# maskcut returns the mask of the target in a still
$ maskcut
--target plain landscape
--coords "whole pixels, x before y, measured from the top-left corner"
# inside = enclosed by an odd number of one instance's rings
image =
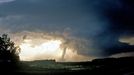
[[[56,62],[53,60],[44,60],[30,61],[26,61],[20,62],[22,63],[18,66],[20,66],[18,70],[15,70],[15,73],[19,74],[34,75],[60,75],[58,74],[65,75],[73,75],[77,74],[84,75],[82,74],[89,75],[101,75],[99,74],[104,75],[133,75],[134,73],[134,57],[123,57],[121,58],[108,58],[100,59],[96,59],[92,61],[78,62]]]

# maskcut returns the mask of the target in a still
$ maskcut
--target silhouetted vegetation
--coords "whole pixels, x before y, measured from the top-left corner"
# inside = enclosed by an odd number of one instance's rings
[[[0,38],[0,69],[3,70],[12,70],[16,68],[17,66],[18,61],[19,63],[19,55],[18,55],[20,51],[20,48],[16,46],[15,46],[14,42],[11,41],[7,34],[3,34]]]

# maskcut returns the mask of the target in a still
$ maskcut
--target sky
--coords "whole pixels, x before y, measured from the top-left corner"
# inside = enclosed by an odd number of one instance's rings
[[[134,51],[134,13],[134,1],[130,0],[0,0],[0,34],[6,33],[10,35],[15,42],[20,42],[23,40],[23,36],[26,36],[33,39],[37,38],[42,40],[49,39],[60,39],[64,40],[64,46],[69,47],[67,48],[72,48],[72,50],[77,52],[77,54],[82,55],[88,57],[104,57],[124,55],[124,53],[132,55]]]

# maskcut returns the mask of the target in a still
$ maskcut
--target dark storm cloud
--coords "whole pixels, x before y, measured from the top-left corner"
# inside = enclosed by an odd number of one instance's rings
[[[131,46],[126,43],[123,43],[119,42],[119,38],[123,36],[132,36],[134,33],[134,13],[133,15],[134,11],[134,1],[130,0],[125,1],[127,0],[125,0],[121,1],[123,0],[118,0],[120,1],[120,5],[119,7],[107,9],[105,13],[104,13],[106,18],[108,18],[110,22],[109,28],[108,28],[107,32],[101,35],[99,39],[100,40],[98,41],[103,43],[99,44],[102,49],[103,49],[105,54],[107,55],[116,53],[134,51],[134,46]],[[106,44],[109,44],[107,47]],[[100,41],[101,40],[103,41]]]
[[[132,0],[85,0],[17,0],[7,3],[7,2],[0,5],[0,26],[1,28],[5,28],[13,32],[30,31],[34,31],[39,30],[45,32],[56,32],[54,31],[62,32],[66,29],[69,28],[71,31],[71,35],[69,36],[73,37],[85,39],[89,42],[91,43],[92,41],[92,45],[88,43],[84,44],[79,43],[76,47],[79,54],[89,55],[100,56],[105,56],[117,53],[133,51],[134,47],[132,46],[127,45],[129,44],[119,42],[119,38],[125,35],[125,36],[129,35],[133,35],[134,33],[133,28],[134,30],[134,21],[133,23],[134,17],[134,7],[133,3],[134,3]],[[77,40],[73,39],[73,40],[77,42]],[[83,45],[85,46],[83,48],[82,44]]]
[[[56,0],[38,0],[40,1],[36,0],[34,2],[31,0],[16,0],[16,1],[11,3],[3,4],[3,6],[1,6],[1,14],[7,16],[14,15],[21,16],[19,20],[16,24],[16,19],[14,17],[11,21],[11,23],[15,25],[21,27],[19,28],[23,28],[25,25],[25,28],[29,28],[30,29],[31,25],[33,26],[34,24],[34,27],[32,28],[31,29],[36,28],[37,29],[43,29],[45,28],[49,30],[58,28],[56,29],[58,30],[62,28],[63,29],[67,27],[74,28],[78,31],[82,33],[89,33],[89,31],[87,30],[96,31],[96,30],[100,31],[104,28],[100,27],[103,26],[103,23],[106,23],[99,20],[98,21],[98,17],[95,17],[99,14],[97,14],[90,8],[86,7],[85,2],[80,0],[78,1],[66,0],[68,1]],[[85,30],[86,31],[81,31],[81,29]],[[94,20],[97,21],[95,24]],[[100,24],[98,27],[98,23]],[[92,25],[93,23],[95,25]],[[22,25],[17,25],[20,24]],[[15,21],[13,20],[15,19]],[[77,29],[76,27],[77,25]],[[22,26],[23,24],[23,27]],[[91,27],[92,26],[92,29]]]

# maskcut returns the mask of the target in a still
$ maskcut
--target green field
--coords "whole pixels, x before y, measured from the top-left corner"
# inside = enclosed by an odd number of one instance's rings
[[[89,66],[87,62],[86,63],[84,62],[59,62],[49,61],[43,60],[41,61],[25,61],[21,62],[21,69],[18,71],[22,73],[33,74],[56,74],[57,72],[57,74],[61,73],[59,74],[64,73],[69,73],[81,71],[86,71],[91,69],[92,68],[93,68],[90,64],[90,68]]]
[[[78,74],[82,75],[86,73],[86,75],[101,75],[99,74],[104,75],[133,75],[134,73],[134,57],[127,57],[123,58],[112,58],[100,59],[96,59],[92,61],[80,62],[56,62],[52,60],[46,60],[30,61],[22,61],[19,66],[19,69],[16,70],[15,73],[28,75],[60,75],[58,74],[63,75],[73,75]]]

